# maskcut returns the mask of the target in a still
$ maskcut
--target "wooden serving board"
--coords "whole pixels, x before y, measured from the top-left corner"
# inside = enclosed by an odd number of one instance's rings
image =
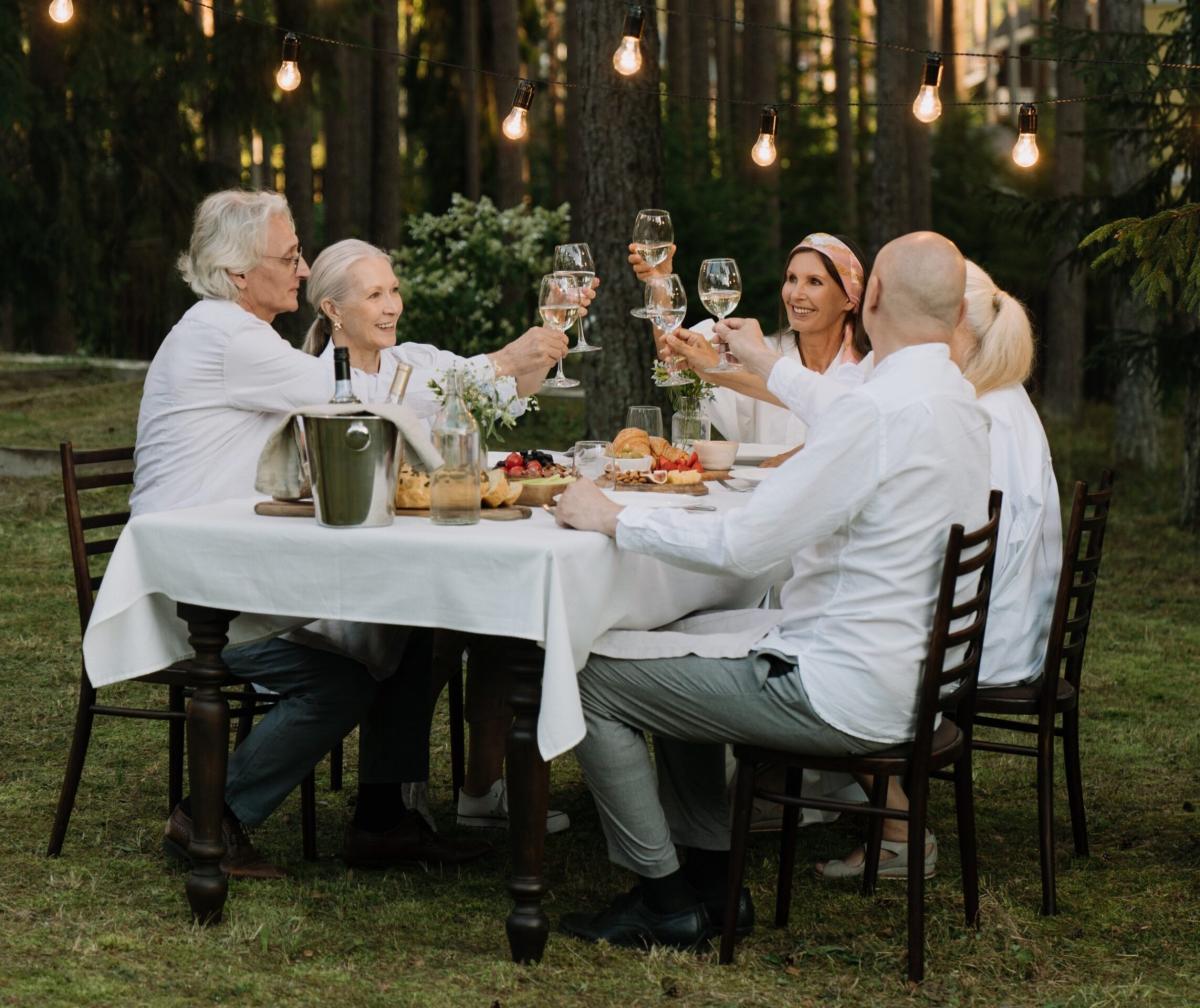
[[[615,492],[652,492],[681,494],[695,496],[709,495],[709,488],[701,482],[690,484],[666,484],[638,483],[626,484],[618,483],[606,488]]]
[[[315,507],[311,501],[289,501],[272,500],[257,502],[254,509],[256,514],[270,516],[315,518]],[[481,518],[486,520],[505,521],[528,519],[532,513],[529,507],[519,505],[497,508],[482,507]],[[430,509],[399,509],[394,513],[398,517],[430,517]]]

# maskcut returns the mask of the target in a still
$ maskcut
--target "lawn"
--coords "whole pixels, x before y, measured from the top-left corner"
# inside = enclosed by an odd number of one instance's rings
[[[817,883],[807,867],[813,859],[841,853],[857,840],[857,823],[802,830],[791,926],[782,932],[762,924],[740,947],[736,966],[719,968],[714,954],[643,953],[583,945],[553,933],[541,965],[517,966],[507,961],[504,845],[487,861],[455,872],[350,871],[337,859],[350,792],[329,792],[324,768],[318,770],[319,862],[302,861],[296,795],[255,836],[293,875],[282,883],[232,885],[225,924],[205,931],[188,923],[181,874],[158,847],[167,804],[165,730],[153,724],[104,720],[98,726],[62,859],[43,857],[71,728],[78,674],[78,631],[59,487],[54,479],[0,479],[0,710],[0,1004],[17,1005],[410,1005],[418,1006],[875,1005],[890,1004],[1052,1006],[1200,1005],[1200,734],[1196,729],[1200,658],[1200,541],[1173,528],[1179,470],[1170,466],[1155,475],[1119,474],[1082,691],[1082,746],[1092,857],[1073,859],[1062,787],[1058,811],[1060,915],[1041,918],[1032,761],[981,754],[976,769],[983,917],[977,933],[963,927],[949,788],[934,784],[932,822],[943,841],[938,876],[928,885],[928,980],[912,994],[904,988],[904,886],[881,883],[879,897],[866,901],[851,887]],[[53,448],[62,437],[92,448],[130,441],[135,426],[138,386],[91,372],[32,390],[10,372],[0,384],[0,446]],[[546,843],[549,916],[598,902],[627,881],[607,864],[596,816],[574,760],[567,755],[552,766],[552,805],[570,812],[573,828]],[[1105,461],[1110,411],[1094,406],[1079,429],[1051,432],[1060,482],[1097,475]],[[513,446],[565,444],[580,431],[580,402],[551,401],[508,439]],[[777,841],[768,835],[752,843],[750,885],[762,919],[770,916]],[[444,825],[452,823],[445,709],[436,720],[434,810]],[[1167,425],[1165,458],[1178,459],[1178,422]]]

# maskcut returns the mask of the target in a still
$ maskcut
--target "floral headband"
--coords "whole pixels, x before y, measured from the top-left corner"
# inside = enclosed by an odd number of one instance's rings
[[[816,251],[824,255],[832,264],[847,296],[857,308],[861,301],[864,290],[864,270],[859,259],[846,243],[830,234],[819,232],[806,236],[792,251],[789,258],[798,252],[808,250]]]

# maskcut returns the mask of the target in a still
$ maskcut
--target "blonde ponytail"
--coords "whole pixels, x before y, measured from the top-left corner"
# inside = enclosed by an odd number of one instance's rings
[[[1031,373],[1034,360],[1034,341],[1030,320],[1024,305],[1011,295],[999,289],[987,274],[975,263],[967,261],[965,290],[966,320],[975,342],[968,353],[962,369],[964,375],[975,387],[977,395],[981,396],[996,389],[1025,382]]]

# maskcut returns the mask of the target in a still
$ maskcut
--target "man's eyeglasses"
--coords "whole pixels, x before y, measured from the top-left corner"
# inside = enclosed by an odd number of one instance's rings
[[[288,263],[291,267],[293,274],[297,273],[299,264],[303,258],[303,249],[298,249],[295,255],[289,256],[278,256],[266,255],[262,258],[267,258]]]

